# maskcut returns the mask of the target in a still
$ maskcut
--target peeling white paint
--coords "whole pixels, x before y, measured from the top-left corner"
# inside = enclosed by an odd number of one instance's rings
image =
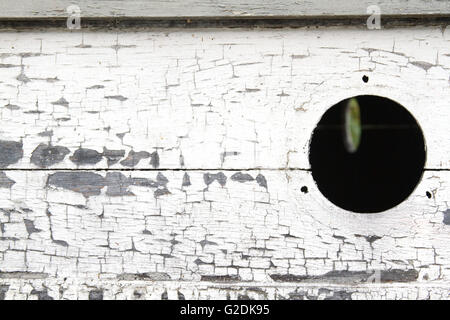
[[[450,250],[448,246],[450,226],[443,223],[443,212],[447,209],[448,189],[448,172],[426,173],[420,185],[407,201],[395,208],[382,213],[361,215],[338,209],[323,198],[315,187],[310,173],[301,171],[283,172],[275,171],[246,171],[252,178],[261,173],[267,179],[268,189],[254,181],[240,182],[229,179],[233,172],[225,172],[226,184],[222,187],[217,180],[206,186],[203,171],[188,171],[192,185],[182,188],[184,172],[172,171],[162,172],[168,181],[167,188],[170,193],[154,198],[154,187],[130,185],[129,190],[133,195],[114,197],[106,195],[105,186],[100,194],[86,197],[77,192],[45,185],[51,172],[33,171],[10,171],[7,175],[16,182],[11,189],[1,189],[0,221],[2,225],[0,248],[0,283],[9,284],[12,278],[40,276],[50,281],[67,278],[80,283],[89,279],[106,279],[109,284],[137,277],[169,284],[173,282],[183,289],[183,281],[198,282],[201,287],[204,281],[232,282],[241,281],[258,286],[279,286],[278,275],[293,288],[311,282],[321,281],[323,287],[336,282],[350,286],[365,273],[415,270],[413,283],[418,286],[432,284],[443,285],[449,281]],[[135,171],[123,173],[130,177],[157,180],[157,172]],[[426,190],[434,190],[434,198],[428,199],[425,194]],[[299,191],[304,184],[311,190],[306,194]],[[345,272],[334,276],[332,272]]]
[[[0,177],[0,297],[7,299],[36,298],[160,298],[165,291],[169,298],[206,298],[247,297],[278,298],[449,298],[450,264],[450,226],[448,222],[450,146],[447,142],[450,131],[449,121],[450,30],[430,27],[373,31],[349,28],[253,30],[231,29],[100,32],[86,31],[0,32],[0,159],[4,170]],[[420,123],[427,143],[427,167],[422,180],[412,195],[400,205],[383,213],[364,215],[339,210],[319,193],[308,170],[308,142],[313,129],[323,112],[338,101],[361,93],[387,96],[405,106]],[[374,272],[381,272],[382,283],[354,285],[354,280],[365,279]],[[368,84],[362,81],[363,74],[369,77]],[[309,192],[299,191],[305,185]]]

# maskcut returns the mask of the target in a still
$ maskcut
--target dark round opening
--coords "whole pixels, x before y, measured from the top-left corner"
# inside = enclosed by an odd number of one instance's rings
[[[426,155],[424,138],[418,123],[410,113],[398,103],[383,97],[367,95],[363,95],[341,101],[327,110],[314,130],[311,138],[309,158],[313,178],[322,194],[330,201],[341,208],[355,212],[364,213],[372,213],[384,211],[398,205],[410,195],[420,181],[423,171]],[[357,104],[358,112],[354,114],[351,123],[360,129],[359,140],[353,137],[354,144],[352,149],[348,147],[348,119],[345,115],[350,103]]]
[[[369,80],[368,76],[364,75],[362,78],[363,82],[367,83]]]
[[[308,188],[306,186],[302,186],[301,188],[301,192],[306,193],[308,193]]]

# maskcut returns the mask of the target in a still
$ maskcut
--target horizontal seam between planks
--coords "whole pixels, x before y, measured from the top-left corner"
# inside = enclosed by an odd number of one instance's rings
[[[231,17],[226,16],[210,17],[189,16],[183,17],[85,17],[81,16],[81,30],[89,28],[95,29],[148,28],[234,28],[247,27],[278,28],[289,27],[293,28],[311,26],[360,26],[366,28],[368,15],[312,16],[265,16]],[[383,28],[389,27],[406,26],[448,25],[450,22],[450,12],[446,12],[441,14],[419,15],[382,15]],[[16,28],[20,29],[35,28],[47,28],[67,29],[67,17],[35,17],[31,18],[17,17],[0,17],[0,29]]]
[[[286,168],[267,168],[261,167],[259,168],[0,168],[0,171],[67,171],[152,171],[156,172],[161,171],[304,171],[311,172],[311,168],[292,167]],[[440,171],[450,171],[450,168],[424,168],[423,171],[429,172]]]
[[[257,170],[264,171],[311,171],[311,168],[52,168],[7,168],[1,169],[0,167],[0,171],[152,171],[156,172],[161,171],[259,171]]]

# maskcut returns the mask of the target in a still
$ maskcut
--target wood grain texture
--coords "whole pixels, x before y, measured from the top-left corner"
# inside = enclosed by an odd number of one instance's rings
[[[448,203],[450,172],[425,173],[422,181],[409,199],[397,207],[382,213],[363,215],[338,209],[327,201],[316,188],[309,172],[299,171],[283,172],[277,171],[215,172],[193,171],[146,172],[137,170],[129,173],[77,171],[62,172],[14,171],[6,174],[14,183],[12,187],[0,189],[0,214],[1,230],[0,253],[0,283],[14,283],[14,279],[23,281],[37,279],[57,283],[59,279],[68,278],[67,286],[88,284],[93,279],[106,280],[94,282],[107,291],[122,281],[162,281],[160,286],[184,288],[184,282],[198,282],[200,287],[205,283],[226,283],[232,288],[236,282],[261,288],[287,286],[286,290],[301,286],[337,287],[353,293],[352,285],[367,283],[373,272],[380,272],[379,286],[393,283],[432,286],[447,286],[450,278],[450,227]],[[58,287],[53,287],[51,296],[57,298]],[[300,192],[300,187],[307,185],[309,193]],[[425,195],[426,191],[433,193],[431,200]],[[66,176],[59,184],[57,177]]]
[[[186,281],[181,284],[174,281],[152,281],[138,280],[128,281],[91,279],[81,282],[71,279],[60,279],[48,278],[46,279],[10,279],[4,287],[4,298],[10,300],[48,300],[52,299],[109,300],[140,300],[151,299],[155,300],[166,299],[170,300],[199,299],[208,300],[212,299],[231,300],[267,299],[312,300],[371,300],[387,299],[392,300],[434,300],[449,299],[448,286],[442,283],[428,284],[386,284],[376,285],[352,284],[351,286],[323,284],[280,284],[270,285],[264,284],[264,287],[258,287],[253,283],[240,282],[236,283],[193,282]],[[0,278],[0,295],[2,286],[4,282]]]
[[[406,15],[448,15],[450,11],[450,5],[448,1],[430,0],[400,0],[388,1],[348,0],[335,3],[326,0],[306,1],[270,1],[266,0],[248,1],[233,0],[225,1],[195,0],[184,1],[178,0],[163,1],[155,0],[150,1],[138,0],[127,1],[109,0],[98,0],[94,1],[82,0],[74,2],[69,0],[3,0],[0,4],[0,18],[30,18],[53,17],[64,17],[68,15],[66,9],[69,5],[75,4],[80,7],[82,17],[145,17],[149,18],[186,17],[219,17],[223,18],[242,17],[298,17],[333,16],[366,16],[368,6],[377,4],[381,9],[381,13],[385,15],[401,16]]]
[[[423,130],[427,148],[427,169],[450,169],[450,145],[442,142],[443,137],[449,136],[448,115],[450,64],[450,29],[426,28],[385,30],[381,32],[351,28],[323,28],[316,30],[221,30],[109,32],[42,32],[30,33],[2,32],[0,39],[0,121],[1,147],[0,168],[100,168],[198,169],[309,168],[308,153],[311,133],[325,111],[339,101],[355,95],[370,94],[385,96],[400,103],[412,113]],[[363,74],[369,77],[369,83],[362,82]]]
[[[430,298],[449,299],[450,275],[450,207],[449,83],[450,77],[450,29],[434,27],[401,28],[377,31],[341,27],[310,29],[231,29],[86,31],[0,32],[0,299],[201,298],[243,298],[248,297],[306,299]],[[337,101],[359,94],[383,95],[400,103],[414,115],[423,130],[427,147],[426,171],[413,194],[399,206],[381,213],[364,215],[341,210],[322,197],[309,172],[308,152],[310,135],[323,113]],[[367,84],[361,80],[364,74],[370,78]]]

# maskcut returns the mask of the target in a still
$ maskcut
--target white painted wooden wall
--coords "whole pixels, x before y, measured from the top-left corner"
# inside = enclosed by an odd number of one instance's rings
[[[322,298],[351,299],[386,298],[449,298],[450,278],[450,145],[447,140],[450,135],[450,27],[424,27],[369,30],[350,26],[288,29],[182,29],[99,31],[80,30],[0,31],[0,165],[4,169],[0,176],[0,299],[170,298]],[[359,94],[382,95],[400,103],[414,115],[423,130],[427,147],[427,162],[422,180],[410,197],[396,208],[377,214],[356,214],[335,207],[318,190],[309,171],[308,146],[311,133],[323,113],[337,101]],[[370,78],[367,84],[361,80],[363,74]],[[299,191],[305,185],[309,193]],[[370,284],[374,274],[380,277]]]

